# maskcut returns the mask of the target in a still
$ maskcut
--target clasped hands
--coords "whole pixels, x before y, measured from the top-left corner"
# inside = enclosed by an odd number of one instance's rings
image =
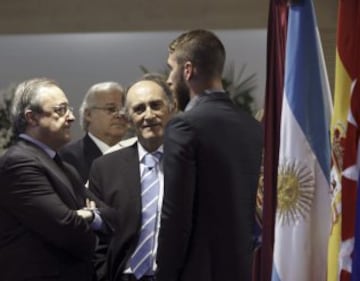
[[[96,206],[95,202],[90,200],[91,199],[86,198],[85,203],[85,207],[76,211],[78,216],[82,217],[84,219],[88,222],[91,223],[94,219],[95,215],[94,212],[96,208]]]

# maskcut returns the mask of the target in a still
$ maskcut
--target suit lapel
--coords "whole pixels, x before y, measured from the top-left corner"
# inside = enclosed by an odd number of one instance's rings
[[[54,184],[54,189],[65,198],[70,198],[68,199],[76,203],[77,206],[79,202],[76,199],[76,195],[74,191],[73,185],[70,178],[68,176],[65,171],[62,170],[52,159],[48,157],[49,158],[41,158],[42,161],[46,167],[49,167],[49,175],[51,176],[58,181],[57,184]]]
[[[20,145],[24,145],[27,153],[30,153],[34,155],[34,159],[39,161],[45,170],[49,177],[49,181],[51,182],[54,189],[64,202],[75,208],[78,208],[82,206],[81,202],[78,201],[72,184],[64,172],[47,153],[40,148],[33,144],[27,141],[20,141]]]
[[[84,148],[84,154],[86,162],[87,163],[92,163],[94,159],[98,158],[98,157],[102,156],[102,152],[101,151],[95,143],[90,137],[88,134],[86,134],[83,140]],[[91,165],[92,164],[89,164],[89,170]]]
[[[116,175],[112,175],[108,174],[108,178],[112,177],[111,183],[109,183],[113,190],[109,198],[113,199],[116,204],[117,209],[120,214],[123,214],[120,227],[121,231],[117,232],[111,242],[111,246],[109,247],[110,271],[110,275],[115,277],[120,276],[123,272],[126,266],[126,263],[135,249],[138,241],[140,226],[141,228],[141,196],[140,173],[139,159],[137,147],[136,143],[131,146],[112,153],[111,154],[112,160],[107,162],[108,165],[116,165],[121,172]],[[121,186],[121,190],[119,190],[119,186]],[[116,198],[113,197],[116,193]]]
[[[140,210],[141,207],[139,197],[141,200],[141,193],[140,172],[140,168],[138,152],[137,147],[137,143],[128,148],[124,148],[125,153],[123,162],[120,169],[123,169],[123,175],[126,177],[124,182],[128,183],[127,191],[129,194],[129,200],[133,201],[134,206]]]
[[[80,202],[82,208],[85,204],[85,187],[80,176],[74,167],[69,164],[65,162],[64,163],[64,171],[68,179],[71,183],[72,188],[71,190],[75,195],[76,199],[77,197],[77,202]]]

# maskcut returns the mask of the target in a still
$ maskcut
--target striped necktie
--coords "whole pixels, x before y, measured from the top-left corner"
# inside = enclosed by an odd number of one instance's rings
[[[146,154],[143,159],[143,163],[145,167],[141,180],[142,194],[141,192],[142,200],[142,225],[138,244],[130,260],[130,266],[134,275],[139,279],[147,273],[150,274],[154,260],[153,252],[157,215],[159,191],[159,182],[157,170],[158,163],[161,156],[161,152],[156,152],[152,154]]]

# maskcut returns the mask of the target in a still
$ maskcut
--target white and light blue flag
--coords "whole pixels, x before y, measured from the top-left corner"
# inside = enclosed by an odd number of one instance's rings
[[[272,281],[326,281],[327,249],[331,218],[330,213],[330,185],[329,181],[330,167],[330,136],[329,132],[330,122],[331,98],[313,4],[311,0],[300,0],[290,4],[289,12],[286,51],[284,93],[282,109],[278,177],[278,194],[275,233],[275,237]]]

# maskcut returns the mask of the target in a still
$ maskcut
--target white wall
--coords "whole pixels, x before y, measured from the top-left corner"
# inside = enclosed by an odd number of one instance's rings
[[[143,74],[138,66],[142,65],[152,71],[162,71],[165,67],[166,63],[168,43],[178,35],[180,31],[170,31],[166,32],[101,33],[73,34],[25,35],[6,35],[0,36],[0,89],[7,88],[9,84],[34,77],[45,76],[57,80],[67,95],[72,105],[77,109],[85,92],[94,83],[111,80],[119,82],[125,86]],[[235,69],[239,70],[242,64],[246,64],[245,76],[256,72],[257,80],[257,88],[254,93],[257,108],[262,107],[265,84],[266,68],[266,29],[255,29],[253,30],[218,30],[214,32],[222,39],[227,51],[227,63],[234,63]],[[74,137],[80,136],[81,132],[77,121],[74,130]]]

